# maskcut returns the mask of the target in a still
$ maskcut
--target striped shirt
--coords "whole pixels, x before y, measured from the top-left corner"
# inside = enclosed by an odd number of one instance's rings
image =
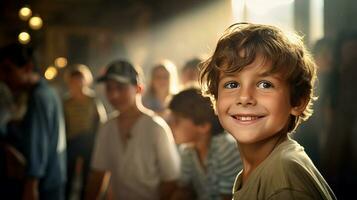
[[[193,147],[185,146],[180,147],[181,159],[182,159],[181,166],[181,173],[180,184],[183,186],[192,187],[197,196],[197,200],[213,200],[220,199],[223,194],[228,195],[232,193],[232,189],[236,175],[242,168],[242,164],[236,142],[231,135],[224,133],[212,137],[211,143],[209,149],[207,158],[205,162],[206,170],[201,166],[197,152]]]

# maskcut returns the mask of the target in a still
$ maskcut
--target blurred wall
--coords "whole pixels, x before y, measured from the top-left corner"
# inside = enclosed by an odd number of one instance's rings
[[[334,37],[335,36],[340,32],[346,30],[357,30],[357,1],[355,0],[325,0],[324,5],[324,27],[325,35],[330,37]]]

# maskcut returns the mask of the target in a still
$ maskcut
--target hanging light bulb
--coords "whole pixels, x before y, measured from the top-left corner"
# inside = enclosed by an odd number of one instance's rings
[[[18,36],[18,41],[22,44],[28,44],[30,42],[31,38],[30,34],[24,31],[25,32],[21,32]]]
[[[27,20],[31,17],[32,13],[31,9],[29,7],[25,6],[20,9],[18,15],[19,13],[19,18],[22,20],[26,21]]]
[[[31,17],[29,21],[29,25],[32,29],[37,30],[41,28],[43,24],[43,23],[42,19],[38,16],[34,16],[32,17]]]

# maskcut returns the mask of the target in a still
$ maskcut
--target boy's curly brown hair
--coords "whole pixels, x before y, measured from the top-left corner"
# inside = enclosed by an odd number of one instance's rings
[[[202,87],[202,91],[204,95],[209,95],[214,106],[218,93],[218,86],[221,73],[233,74],[241,71],[246,66],[252,63],[258,54],[262,55],[265,60],[271,63],[270,73],[282,73],[282,74],[289,86],[290,96],[290,102],[293,107],[299,105],[303,102],[308,102],[306,108],[300,116],[291,116],[288,126],[288,132],[293,132],[302,120],[306,120],[312,115],[312,104],[315,99],[314,94],[314,83],[316,79],[316,66],[310,54],[306,49],[302,41],[302,38],[295,34],[288,34],[273,26],[247,23],[238,23],[230,26],[219,40],[213,55],[201,64],[200,69],[200,83]]]

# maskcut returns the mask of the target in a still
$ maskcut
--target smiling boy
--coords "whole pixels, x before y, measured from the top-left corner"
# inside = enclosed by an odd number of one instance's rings
[[[225,33],[218,43],[214,54],[202,64],[200,78],[205,94],[210,96],[222,125],[237,141],[243,164],[243,169],[236,178],[233,190],[233,199],[335,199],[333,192],[300,145],[289,136],[297,127],[302,120],[307,120],[312,113],[313,88],[316,77],[316,67],[300,38],[295,35],[288,35],[272,26],[241,23],[232,25]]]

